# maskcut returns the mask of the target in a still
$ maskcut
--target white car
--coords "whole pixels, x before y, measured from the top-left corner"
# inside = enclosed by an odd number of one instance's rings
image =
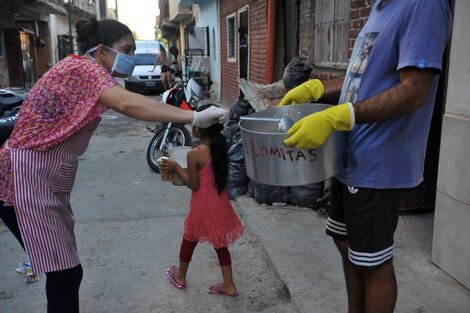
[[[158,55],[162,46],[159,41],[136,41],[136,49],[135,53],[136,59],[136,65],[132,74],[130,77],[124,80],[125,88],[130,91],[142,93],[160,93],[164,91],[163,85],[160,77],[161,71],[160,65],[154,66],[156,64]]]

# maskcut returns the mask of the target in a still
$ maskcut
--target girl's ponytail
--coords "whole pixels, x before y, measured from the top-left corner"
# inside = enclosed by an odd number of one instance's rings
[[[227,185],[228,173],[228,157],[227,153],[228,151],[228,147],[227,142],[224,136],[220,132],[212,138],[212,142],[210,146],[210,149],[212,161],[212,165],[214,176],[215,182],[220,195]]]
[[[210,138],[212,141],[210,146],[210,150],[212,162],[212,167],[216,186],[219,194],[221,194],[227,185],[228,175],[228,146],[227,142],[225,138],[221,133],[223,129],[223,125],[219,124],[214,124],[209,127],[200,129],[201,134],[201,138]],[[206,104],[197,108],[197,111],[202,111],[213,105],[211,104]]]

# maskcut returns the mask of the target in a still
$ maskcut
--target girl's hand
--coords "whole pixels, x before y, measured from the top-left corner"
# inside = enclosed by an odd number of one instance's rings
[[[175,172],[179,166],[179,165],[176,161],[169,159],[167,159],[162,161],[162,167],[164,172],[169,173]]]

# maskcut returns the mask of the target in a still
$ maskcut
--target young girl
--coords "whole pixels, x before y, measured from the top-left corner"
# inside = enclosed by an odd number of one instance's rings
[[[212,285],[206,293],[224,295],[233,297],[239,295],[232,278],[231,258],[227,247],[242,235],[244,228],[230,203],[227,191],[228,165],[227,146],[226,139],[221,133],[223,126],[219,124],[206,128],[193,127],[193,135],[200,139],[200,145],[190,151],[187,156],[187,168],[183,168],[173,160],[167,160],[163,162],[162,169],[170,174],[177,174],[186,186],[192,190],[189,213],[185,220],[183,238],[179,254],[180,263],[179,268],[172,266],[167,271],[167,277],[174,286],[179,289],[186,289],[186,275],[193,252],[198,242],[207,241],[213,245],[217,254],[223,277],[223,283]],[[213,105],[208,104],[200,107],[196,111],[202,111]]]

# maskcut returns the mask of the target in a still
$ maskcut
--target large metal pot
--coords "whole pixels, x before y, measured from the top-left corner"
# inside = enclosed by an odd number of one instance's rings
[[[316,149],[299,149],[283,145],[286,133],[279,132],[277,123],[272,121],[240,120],[239,125],[241,130],[246,166],[247,175],[252,179],[258,182],[270,185],[285,186],[303,185],[322,181],[335,175],[342,166],[345,143],[344,132],[334,132],[322,146]],[[267,110],[250,114],[249,117],[276,118],[287,116],[295,122],[312,113],[326,109],[331,106],[324,104],[303,104],[271,108]]]

